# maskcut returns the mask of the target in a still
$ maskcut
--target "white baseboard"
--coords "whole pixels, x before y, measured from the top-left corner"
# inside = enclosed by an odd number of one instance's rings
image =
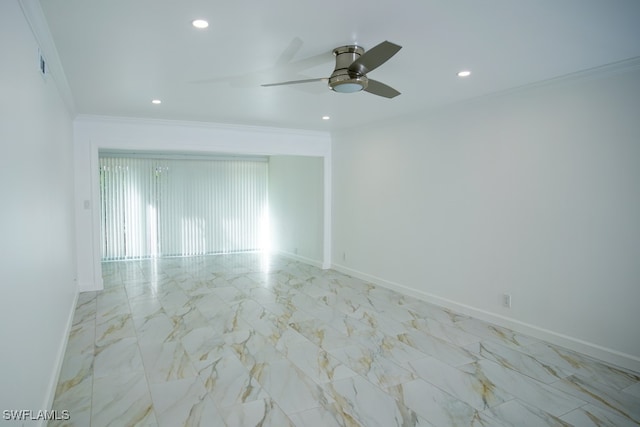
[[[103,283],[101,280],[99,283],[95,282],[86,282],[80,283],[78,287],[80,293],[81,292],[101,291],[105,288],[103,288]]]
[[[69,338],[73,325],[73,321],[78,300],[79,292],[76,292],[73,300],[64,331],[64,335],[57,352],[55,368],[50,381],[43,408],[51,409],[52,408],[59,379],[63,364]],[[40,421],[38,425],[42,426],[46,425],[45,421]]]
[[[618,351],[530,324],[518,320],[436,296],[432,294],[416,290],[400,284],[392,282],[337,264],[332,264],[333,269],[343,273],[430,303],[501,326],[526,335],[560,346],[570,349],[619,367],[632,370],[640,373],[640,357]]]
[[[322,261],[315,260],[292,253],[284,251],[277,251],[276,253],[281,256],[297,261],[317,267],[317,268],[326,269],[327,267],[323,265]]]

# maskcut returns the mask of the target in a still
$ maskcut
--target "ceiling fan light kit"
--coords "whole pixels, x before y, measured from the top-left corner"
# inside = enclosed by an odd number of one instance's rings
[[[329,78],[323,78],[299,80],[267,84],[261,86],[274,86],[306,83],[320,81],[328,82],[329,88],[336,92],[343,93],[353,93],[363,90],[372,94],[388,98],[392,98],[400,94],[398,91],[380,82],[368,78],[366,74],[383,64],[400,50],[402,46],[386,41],[365,52],[364,48],[357,45],[347,45],[336,48],[332,51],[336,59],[336,64],[333,72]]]

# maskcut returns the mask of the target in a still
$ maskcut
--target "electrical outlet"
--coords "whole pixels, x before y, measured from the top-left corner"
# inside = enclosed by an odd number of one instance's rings
[[[342,259],[344,261],[346,261],[346,252],[343,252]]]
[[[512,298],[510,294],[503,294],[502,297],[502,303],[503,307],[507,308],[511,308],[512,302]]]

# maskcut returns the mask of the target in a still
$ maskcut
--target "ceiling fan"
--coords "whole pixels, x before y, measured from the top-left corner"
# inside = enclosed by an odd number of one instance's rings
[[[261,85],[265,87],[306,83],[321,81],[327,82],[330,89],[342,93],[351,93],[363,90],[372,94],[388,98],[393,98],[401,93],[386,84],[367,78],[367,73],[377,68],[388,60],[400,50],[402,47],[388,41],[384,41],[366,52],[361,46],[355,45],[342,46],[334,49],[333,54],[336,59],[336,66],[330,77],[289,81]]]

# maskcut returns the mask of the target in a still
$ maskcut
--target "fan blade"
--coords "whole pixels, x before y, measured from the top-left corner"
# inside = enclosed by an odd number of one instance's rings
[[[295,56],[303,45],[303,41],[299,37],[295,37],[289,44],[289,45],[280,56],[276,62],[276,66],[282,66],[287,64],[291,62],[291,61]]]
[[[305,83],[321,81],[328,81],[328,78],[316,78],[314,79],[297,80],[291,81],[281,82],[277,83],[265,84],[260,85],[263,87],[277,86],[284,85],[288,85]]]
[[[396,96],[400,95],[400,92],[389,86],[376,80],[368,79],[368,85],[364,90],[375,95],[381,96],[387,98],[393,98]]]
[[[366,74],[383,64],[399,51],[402,47],[388,41],[384,41],[366,52],[353,62],[349,67],[349,71],[352,72],[362,74]]]

